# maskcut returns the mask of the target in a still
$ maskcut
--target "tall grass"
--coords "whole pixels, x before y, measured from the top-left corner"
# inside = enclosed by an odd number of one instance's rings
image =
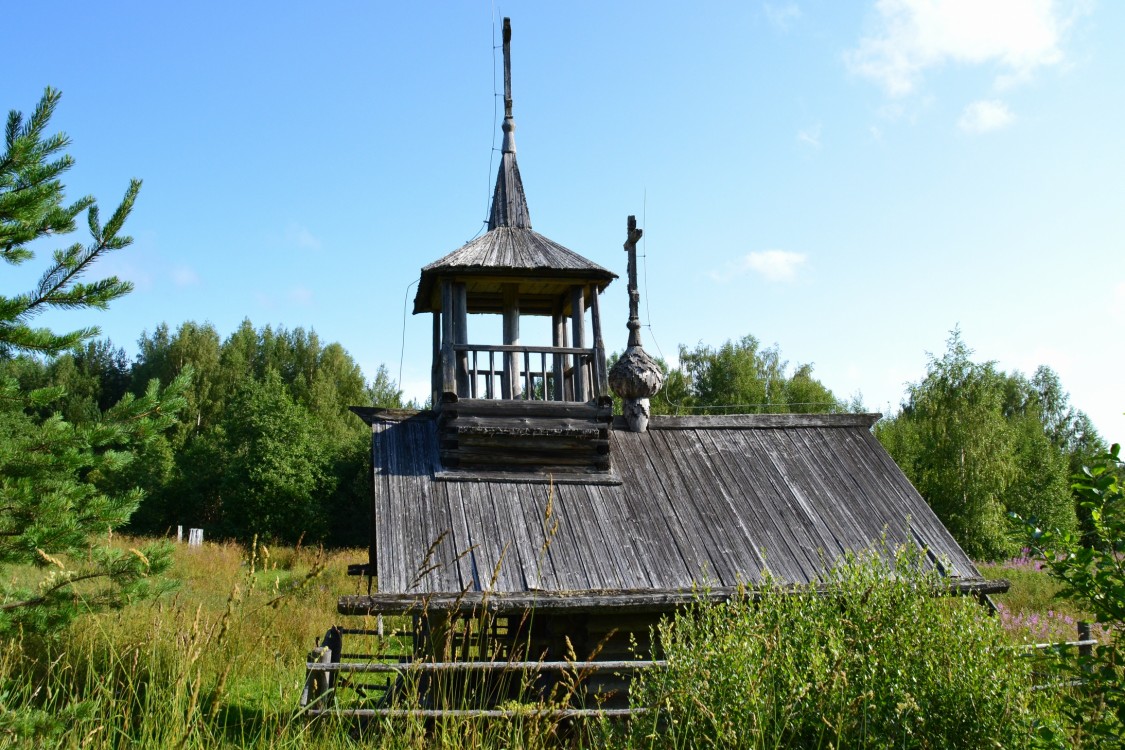
[[[821,748],[984,748],[1029,746],[1043,717],[1053,715],[1050,694],[1032,692],[1031,662],[1018,656],[1000,625],[973,600],[934,595],[942,590],[940,577],[924,566],[917,551],[903,548],[890,555],[865,554],[849,558],[830,575],[831,594],[824,596],[767,582],[757,602],[744,598],[716,606],[697,606],[659,627],[670,668],[642,677],[634,698],[639,704],[663,709],[648,722],[634,724],[630,738],[633,745],[646,747]]]
[[[346,564],[365,558],[366,551],[354,550],[326,554],[310,549],[272,549],[208,543],[201,548],[176,547],[174,574],[181,586],[171,596],[108,613],[82,616],[60,639],[27,638],[0,646],[0,747],[123,748],[245,748],[602,747],[963,747],[1024,746],[1037,720],[1052,716],[1049,694],[1030,692],[1029,662],[1014,658],[998,622],[972,601],[930,597],[937,581],[906,557],[891,565],[866,557],[835,571],[836,594],[825,599],[768,586],[761,601],[697,607],[662,625],[659,634],[671,668],[643,676],[633,698],[637,705],[658,709],[629,725],[604,722],[565,723],[536,714],[536,686],[526,683],[528,702],[508,701],[515,716],[503,720],[461,717],[436,721],[415,716],[373,719],[363,724],[331,717],[311,721],[296,708],[305,675],[304,657],[334,623],[337,596],[365,590],[365,580],[345,577]],[[428,705],[409,673],[393,705],[408,709]],[[488,698],[469,690],[454,695],[458,708],[482,708]],[[560,706],[582,687],[575,682],[554,697]]]

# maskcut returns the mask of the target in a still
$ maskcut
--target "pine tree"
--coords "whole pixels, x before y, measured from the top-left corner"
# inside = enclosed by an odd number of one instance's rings
[[[170,550],[161,544],[125,550],[94,541],[126,522],[140,500],[139,490],[113,490],[135,451],[161,435],[174,421],[188,377],[183,377],[161,392],[155,381],[140,397],[129,395],[90,422],[76,425],[55,414],[45,419],[37,416],[65,395],[60,387],[22,389],[12,377],[0,380],[0,636],[17,632],[46,634],[57,630],[84,609],[116,607],[162,588],[158,576],[170,563]],[[49,87],[27,121],[16,110],[9,113],[0,163],[0,257],[15,266],[34,259],[33,242],[72,232],[84,212],[92,241],[58,249],[34,289],[11,297],[0,295],[0,359],[23,355],[54,355],[82,344],[99,333],[93,326],[62,333],[31,325],[35,317],[46,310],[102,309],[132,289],[130,284],[113,276],[89,282],[82,279],[99,258],[132,242],[120,232],[142,184],[133,179],[120,205],[103,225],[95,200],[88,195],[68,205],[61,177],[75,162],[65,151],[70,142],[65,133],[45,134],[61,95]]]

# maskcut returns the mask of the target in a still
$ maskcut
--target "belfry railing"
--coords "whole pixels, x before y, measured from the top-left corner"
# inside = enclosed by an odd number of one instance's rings
[[[505,345],[450,344],[443,353],[443,390],[460,398],[584,402],[596,400],[609,395],[604,359],[595,348]]]

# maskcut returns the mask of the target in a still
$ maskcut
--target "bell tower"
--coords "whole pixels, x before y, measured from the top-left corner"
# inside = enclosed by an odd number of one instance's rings
[[[602,472],[610,469],[608,431],[612,405],[597,297],[616,275],[533,230],[516,157],[510,63],[511,25],[506,17],[503,26],[504,87],[503,146],[486,233],[422,269],[413,312],[433,314],[432,407],[438,412],[441,461],[447,471],[500,472],[525,475]],[[521,345],[520,320],[528,316],[550,317],[551,346]],[[500,315],[502,342],[477,342],[469,332],[469,315]]]

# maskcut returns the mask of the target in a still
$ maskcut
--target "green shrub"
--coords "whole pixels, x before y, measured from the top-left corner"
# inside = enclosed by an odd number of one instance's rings
[[[1048,653],[1049,665],[1060,681],[1081,683],[1076,689],[1064,695],[1064,713],[1070,722],[1069,733],[1052,737],[1060,744],[1067,743],[1120,748],[1125,731],[1125,546],[1125,488],[1120,475],[1125,466],[1120,454],[1120,445],[1114,444],[1108,453],[1100,457],[1093,468],[1086,468],[1076,477],[1073,487],[1089,525],[1085,537],[1074,531],[1044,530],[1026,522],[1032,552],[1052,578],[1062,585],[1058,596],[1072,601],[1095,616],[1097,623],[1110,633],[1109,639],[1076,659],[1073,652],[1060,651]]]
[[[1030,662],[1012,650],[999,624],[971,599],[942,596],[942,581],[916,549],[851,556],[838,565],[823,586],[788,588],[767,580],[755,601],[749,596],[718,605],[699,604],[658,628],[669,669],[640,676],[634,692],[634,704],[659,708],[649,720],[633,723],[632,744],[655,747],[879,747],[936,748],[1017,747],[1029,744],[1050,697],[1031,691]]]

